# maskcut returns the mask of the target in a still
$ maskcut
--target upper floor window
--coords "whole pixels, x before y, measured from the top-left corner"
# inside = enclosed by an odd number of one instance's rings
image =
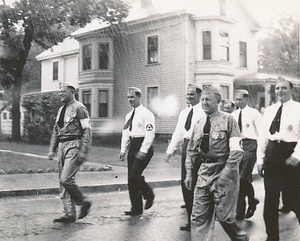
[[[88,45],[83,45],[82,48],[82,65],[83,70],[90,70],[92,66],[91,67],[92,53],[92,44],[86,44]]]
[[[108,117],[108,90],[99,90],[98,95],[98,116],[101,117]]]
[[[229,34],[225,32],[220,32],[220,60],[230,61],[229,60]]]
[[[53,62],[53,80],[58,80],[58,62]]]
[[[241,42],[240,40],[239,45],[239,67],[245,67],[246,69],[247,65],[247,43],[245,42]]]
[[[203,34],[203,60],[211,60],[211,32],[209,31],[204,31]]]
[[[159,114],[158,113],[158,87],[148,87],[147,90],[147,108],[155,115]]]
[[[153,35],[155,36],[151,36],[147,37],[147,64],[159,63],[158,62],[158,35]]]
[[[99,50],[98,54],[99,58],[99,69],[109,69],[109,44],[107,43],[99,43]]]
[[[84,90],[82,93],[82,101],[83,103],[86,107],[88,111],[90,116],[91,116],[91,90]]]
[[[229,99],[229,86],[227,85],[220,85],[220,90],[222,99]]]
[[[219,0],[220,8],[220,15],[225,16],[226,16],[226,0]]]
[[[5,112],[3,112],[3,120],[6,120],[7,118],[7,113]]]

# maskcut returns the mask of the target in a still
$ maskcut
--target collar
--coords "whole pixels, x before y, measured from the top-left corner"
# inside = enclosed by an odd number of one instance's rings
[[[138,110],[142,108],[143,106],[141,103],[138,107],[132,109],[132,110],[136,109],[134,110]]]
[[[284,106],[288,105],[293,102],[292,97],[291,99],[283,103],[281,103],[279,100],[277,103],[280,107],[281,105],[282,104]]]
[[[216,117],[214,116],[218,116],[220,112],[219,111],[218,109],[217,111],[216,111],[213,113],[209,115],[210,119]],[[207,115],[206,114],[206,116],[207,116]]]
[[[74,103],[75,101],[74,97],[73,99],[66,104],[64,105],[68,106]]]

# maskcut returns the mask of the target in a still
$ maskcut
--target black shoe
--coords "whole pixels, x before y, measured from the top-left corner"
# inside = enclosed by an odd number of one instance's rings
[[[145,208],[144,209],[146,210],[151,208],[154,202],[155,194],[154,196],[153,190],[149,195],[147,199],[145,204]]]
[[[85,201],[87,202],[84,202],[81,208],[80,213],[78,217],[78,219],[82,219],[87,216],[87,215],[89,212],[90,208],[92,205],[93,204],[89,201]]]
[[[126,215],[135,216],[140,215],[144,212],[140,211],[131,210],[129,211],[125,211],[124,214]]]
[[[256,209],[256,207],[259,203],[259,200],[257,199],[254,200],[254,205],[249,206],[246,213],[245,218],[248,219],[252,217],[253,216]]]
[[[189,224],[184,225],[186,226],[180,226],[180,230],[185,231],[190,231],[191,229],[191,225]]]
[[[278,209],[279,212],[285,213],[289,213],[291,211],[290,208],[289,208],[285,206],[281,207],[283,208]]]
[[[75,222],[75,217],[71,216],[62,216],[62,217],[54,219],[53,222],[70,223]]]

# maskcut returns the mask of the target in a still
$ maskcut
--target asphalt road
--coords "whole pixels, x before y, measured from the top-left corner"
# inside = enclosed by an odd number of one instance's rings
[[[33,241],[37,240],[42,241],[78,240],[123,241],[186,241],[190,240],[190,236],[189,232],[179,230],[179,226],[185,224],[185,210],[179,207],[183,204],[181,190],[179,186],[159,188],[155,189],[156,197],[154,206],[149,210],[145,211],[143,215],[136,217],[130,217],[123,215],[123,212],[129,209],[130,205],[129,199],[127,191],[91,194],[89,196],[93,203],[91,213],[84,219],[71,224],[61,224],[51,222],[55,218],[61,216],[62,212],[62,206],[60,200],[57,196],[47,195],[25,197],[5,198],[0,199],[0,240],[28,240]],[[247,230],[250,236],[250,241],[261,241],[266,239],[262,214],[263,191],[262,180],[261,179],[254,181],[257,196],[261,201],[253,218],[247,221],[241,223]],[[285,215],[280,214],[281,240],[288,241],[293,241],[300,240],[300,228],[293,212]],[[230,241],[218,223],[216,223],[215,232],[215,241]]]

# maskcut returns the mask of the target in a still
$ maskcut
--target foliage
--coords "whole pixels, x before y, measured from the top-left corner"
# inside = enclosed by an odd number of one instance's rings
[[[22,79],[23,70],[27,60],[29,52],[33,43],[37,44],[44,48],[48,48],[63,40],[68,35],[68,26],[73,26],[82,27],[96,18],[100,19],[111,24],[119,24],[128,14],[129,6],[123,3],[122,0],[20,0],[15,2],[12,6],[6,5],[4,0],[0,8],[0,78],[2,86],[6,88],[13,88],[12,93],[12,116],[13,120],[12,135],[12,140],[20,140],[20,106]]]
[[[279,74],[291,76],[296,77],[300,77],[299,68],[299,14],[293,13],[286,13],[280,16],[280,18],[273,23],[271,28],[266,38],[264,38],[260,45],[259,50],[259,69],[261,72]]]
[[[57,92],[46,92],[48,93],[29,94],[24,96],[22,104],[26,110],[25,115],[24,128],[25,136],[25,141],[32,143],[43,144],[48,144],[51,136],[57,113],[58,109],[62,104],[60,100],[59,96]]]

